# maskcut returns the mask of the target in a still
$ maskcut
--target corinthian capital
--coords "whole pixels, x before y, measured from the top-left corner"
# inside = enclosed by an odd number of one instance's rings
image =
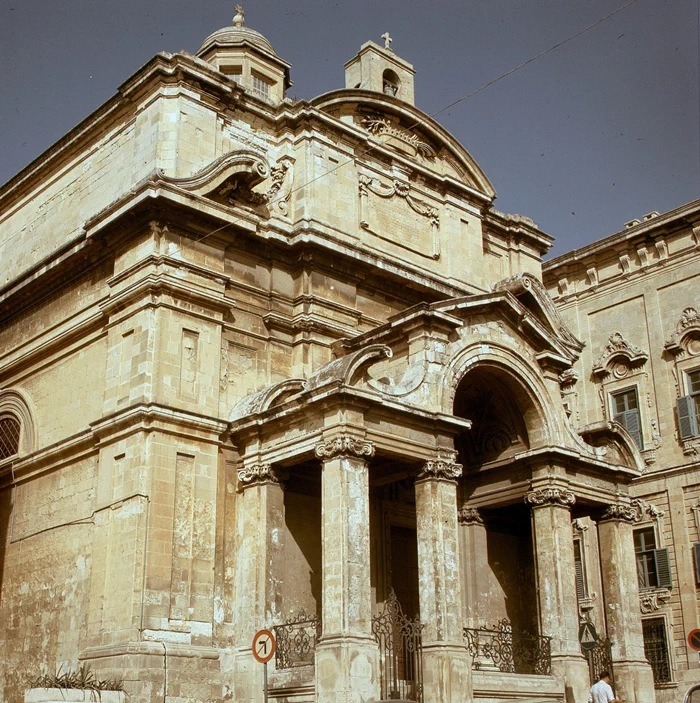
[[[315,448],[315,454],[318,459],[331,459],[339,456],[344,457],[369,458],[373,456],[375,452],[374,445],[368,441],[358,439],[349,435],[339,435],[328,441],[318,444]]]
[[[527,493],[525,497],[525,502],[533,507],[548,505],[554,505],[568,507],[573,506],[576,500],[575,495],[571,492],[565,489],[558,487],[547,487],[534,490]]]
[[[631,505],[620,503],[615,503],[607,506],[602,514],[601,521],[620,521],[634,523],[637,519],[639,514],[637,508]]]
[[[434,460],[426,461],[421,471],[416,478],[417,481],[431,480],[439,480],[456,481],[462,476],[462,464],[455,463],[456,453],[452,452],[439,454]]]
[[[279,484],[285,477],[285,472],[279,469],[274,468],[271,464],[257,463],[242,468],[238,470],[238,484],[240,490],[257,485],[273,483]]]

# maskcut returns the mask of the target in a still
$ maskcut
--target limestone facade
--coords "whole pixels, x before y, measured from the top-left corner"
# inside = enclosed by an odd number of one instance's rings
[[[552,239],[527,218],[495,211],[493,185],[460,143],[414,105],[413,67],[386,46],[368,42],[346,66],[346,87],[304,102],[286,99],[290,67],[238,11],[233,23],[208,37],[197,55],[161,53],[120,86],[117,94],[0,190],[0,652],[0,699],[21,702],[27,676],[87,662],[103,678],[123,677],[132,703],[262,702],[263,667],[254,660],[251,643],[257,629],[274,629],[279,649],[268,670],[270,697],[281,703],[365,701],[401,696],[430,703],[514,700],[586,701],[591,669],[578,641],[581,623],[590,623],[612,642],[595,650],[613,670],[619,698],[633,703],[675,700],[679,685],[699,679],[697,657],[685,643],[685,632],[698,624],[694,555],[700,507],[694,359],[700,349],[697,285],[700,202],[641,222],[610,238],[542,264]]]

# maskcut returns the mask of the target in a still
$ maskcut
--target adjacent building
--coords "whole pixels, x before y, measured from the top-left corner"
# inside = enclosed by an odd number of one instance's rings
[[[345,66],[346,87],[304,102],[286,98],[291,69],[264,36],[246,26],[240,7],[231,25],[208,36],[197,55],[160,53],[118,88],[114,96],[0,190],[0,699],[21,702],[28,677],[85,662],[101,678],[122,677],[132,703],[261,702],[264,670],[251,647],[256,630],[272,629],[278,646],[268,670],[269,696],[280,703],[408,699],[432,703],[517,700],[585,701],[592,676],[605,667],[612,669],[619,698],[633,703],[676,701],[687,683],[700,680],[700,665],[685,636],[698,625],[700,393],[700,201],[626,225],[619,234],[543,263],[553,240],[526,217],[496,211],[494,186],[463,146],[414,104],[414,69],[389,48],[368,41]]]

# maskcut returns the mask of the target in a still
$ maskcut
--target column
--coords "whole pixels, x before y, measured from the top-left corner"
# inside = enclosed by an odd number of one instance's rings
[[[612,655],[616,697],[629,703],[648,703],[656,700],[652,672],[645,655],[639,601],[638,581],[632,529],[638,512],[630,504],[616,503],[608,506],[598,524],[602,579],[607,632],[612,644]]]
[[[362,703],[378,699],[378,648],[371,631],[371,606],[368,460],[375,453],[372,443],[347,435],[339,435],[316,446],[315,453],[322,462],[322,550],[323,572],[322,595],[322,634],[316,648],[316,703]]]
[[[461,703],[472,700],[471,663],[464,641],[456,494],[457,480],[462,474],[462,466],[453,462],[457,456],[452,452],[439,455],[433,460],[426,462],[415,483],[419,581],[420,618],[423,625],[423,703]]]
[[[281,471],[265,463],[252,463],[238,471],[238,489],[240,493],[236,507],[236,528],[238,545],[234,583],[233,621],[236,627],[235,674],[233,683],[237,701],[263,701],[263,667],[253,659],[251,646],[254,634],[260,629],[276,624],[280,608],[282,557],[284,526],[284,495],[281,481],[284,477]]]
[[[476,508],[461,508],[458,513],[458,517],[460,540],[460,560],[462,572],[461,582],[463,606],[463,619],[465,627],[478,628],[484,620],[484,614],[489,612],[489,605],[488,556],[487,535],[485,522]]]
[[[570,509],[575,502],[575,495],[565,488],[552,485],[530,491],[525,497],[525,502],[531,506],[540,627],[540,634],[551,637],[552,673],[563,681],[568,699],[586,701],[590,687],[588,667],[578,640],[579,619],[575,579],[574,553]]]

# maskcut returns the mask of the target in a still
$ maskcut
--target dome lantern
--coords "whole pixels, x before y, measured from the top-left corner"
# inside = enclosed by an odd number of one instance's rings
[[[206,38],[196,55],[215,66],[215,68],[246,89],[250,94],[271,104],[278,104],[284,100],[286,89],[292,85],[289,74],[290,64],[278,56],[269,40],[260,33],[245,26],[245,13],[241,5],[236,5],[231,26],[221,28]]]

